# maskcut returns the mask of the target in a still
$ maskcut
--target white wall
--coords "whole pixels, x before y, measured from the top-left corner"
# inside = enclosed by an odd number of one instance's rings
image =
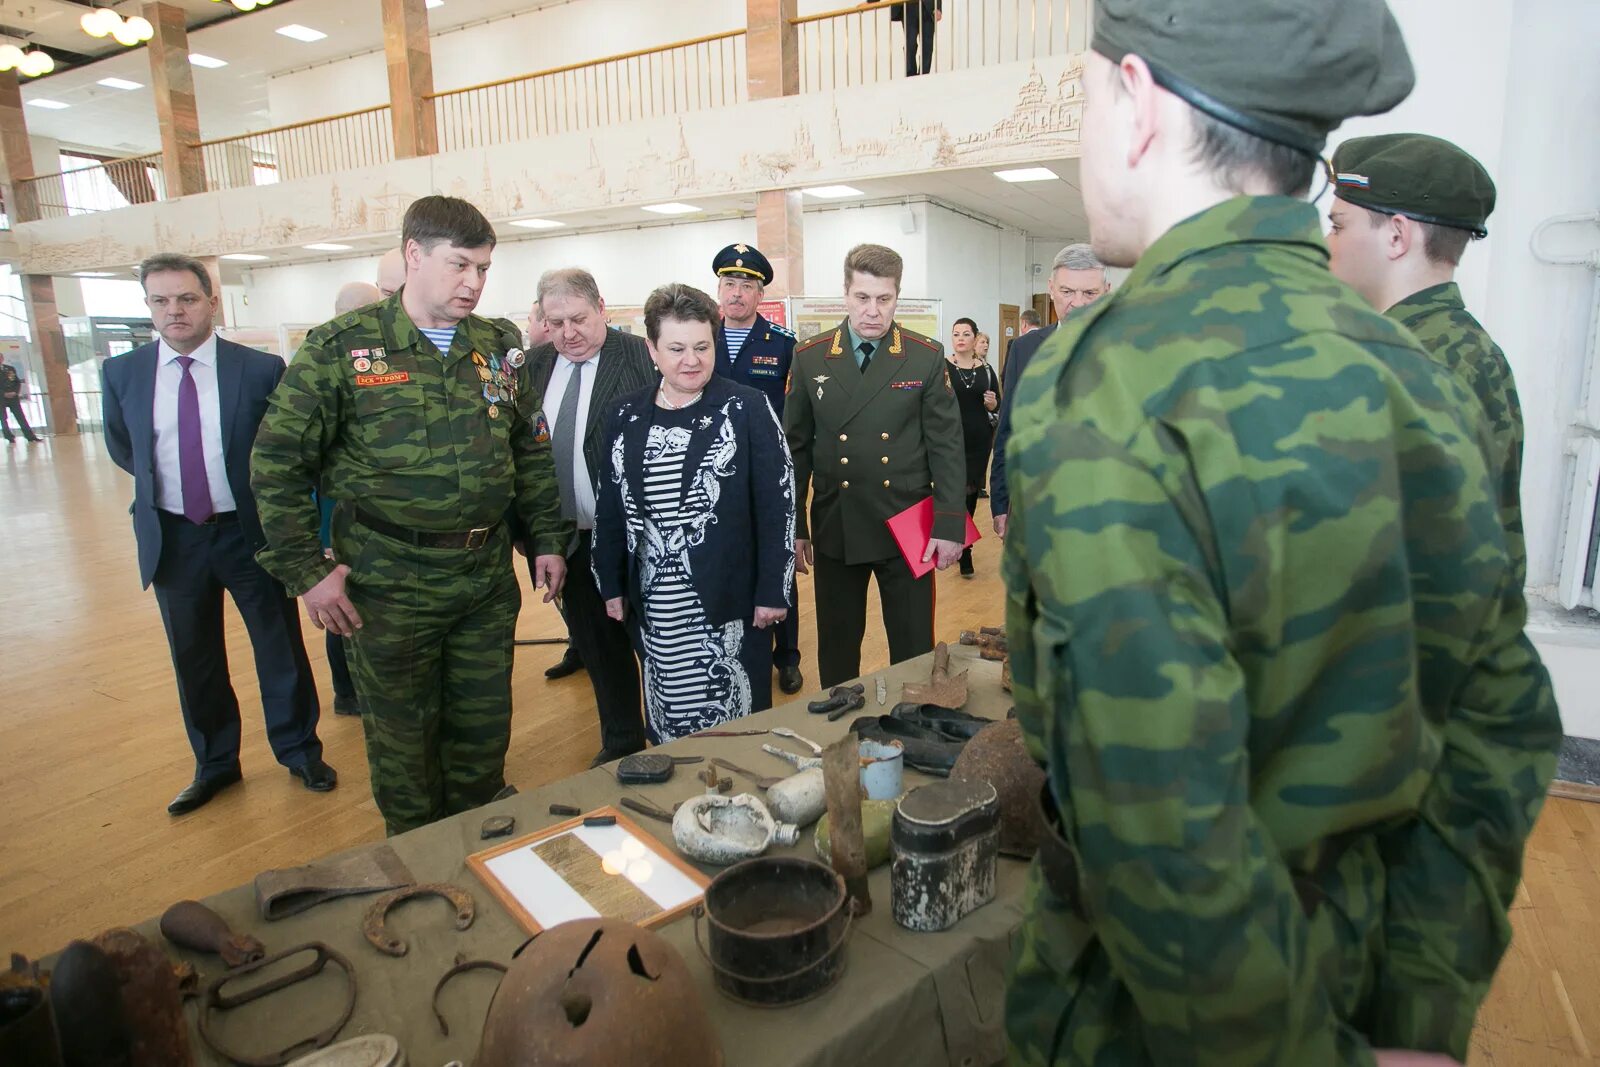
[[[979,330],[991,336],[991,358],[997,365],[1002,345],[999,328],[998,305],[1004,303],[1027,307],[1031,293],[1026,235],[1016,230],[994,225],[937,205],[928,205],[928,244],[929,294],[943,298],[946,333],[957,318],[965,316],[976,320]]]

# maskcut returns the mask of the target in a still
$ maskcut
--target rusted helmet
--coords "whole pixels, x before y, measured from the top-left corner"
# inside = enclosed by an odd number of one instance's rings
[[[512,961],[487,1011],[476,1067],[558,1067],[614,1063],[631,1067],[721,1067],[723,1058],[718,1038],[681,955],[658,934],[618,919],[591,919],[560,924],[539,935]]]
[[[1000,798],[1000,850],[1008,855],[1030,857],[1036,852],[1043,832],[1042,819],[1037,800],[1047,776],[1025,748],[1020,723],[1013,718],[982,728],[964,747],[949,776],[956,780],[991,782]]]

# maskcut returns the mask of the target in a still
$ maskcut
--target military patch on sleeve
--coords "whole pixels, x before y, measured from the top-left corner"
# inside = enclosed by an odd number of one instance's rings
[[[541,444],[548,443],[551,439],[551,434],[549,424],[545,415],[542,410],[535,413],[533,421],[534,437],[535,441]]]
[[[403,383],[409,381],[409,372],[399,371],[390,373],[374,374],[358,374],[355,378],[355,384],[360,387],[367,387]]]

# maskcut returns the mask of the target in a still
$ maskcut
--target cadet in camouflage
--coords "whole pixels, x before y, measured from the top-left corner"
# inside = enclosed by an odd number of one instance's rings
[[[1446,744],[1422,821],[1386,836],[1392,921],[1386,925],[1387,951],[1375,998],[1373,1031],[1397,1042],[1421,1040],[1464,1057],[1472,1018],[1454,1009],[1458,999],[1482,1000],[1511,938],[1507,914],[1520,878],[1521,848],[1540,809],[1560,737],[1547,687],[1519,719],[1493,715],[1480,695],[1469,692],[1440,724]],[[1407,133],[1350,139],[1333,156],[1336,198],[1331,214],[1331,269],[1388,316],[1408,328],[1438,365],[1448,372],[1478,401],[1461,407],[1494,482],[1513,573],[1500,626],[1520,633],[1526,618],[1526,561],[1520,504],[1523,428],[1520,405],[1508,361],[1476,319],[1466,310],[1453,274],[1470,239],[1483,237],[1495,200],[1494,183],[1478,161],[1447,140]],[[1464,897],[1454,888],[1464,882],[1480,889]],[[1537,680],[1523,672],[1522,683],[1530,687]],[[1500,692],[1517,680],[1501,679]]]
[[[1382,1064],[1391,1048],[1465,1055],[1466,1037],[1499,953],[1495,942],[1561,734],[1547,676],[1524,635],[1521,582],[1507,550],[1468,390],[1330,274],[1314,207],[1286,196],[1309,185],[1313,155],[1342,118],[1389,109],[1410,90],[1410,66],[1397,28],[1382,1],[1240,0],[1224,6],[1150,0],[1099,4],[1085,83],[1083,187],[1096,253],[1133,271],[1116,291],[1067,320],[1031,362],[1014,394],[1007,471],[1013,500],[1003,566],[1017,711],[1031,750],[1046,764],[1049,834],[1032,869],[1007,992],[1007,1035],[1014,1064]]]
[[[472,315],[494,245],[493,230],[472,205],[443,196],[419,199],[407,213],[403,241],[408,267],[407,283],[386,301],[338,317],[310,332],[274,394],[252,455],[252,479],[268,544],[257,558],[296,595],[304,596],[313,621],[337,632],[353,631],[353,661],[375,798],[391,835],[482,804],[502,789],[510,726],[513,636],[522,594],[513,571],[508,512],[521,523],[538,580],[554,594],[561,584],[571,524],[562,520],[548,437],[531,418],[541,405],[530,384],[514,325]],[[312,487],[338,501],[333,526],[334,563],[322,559],[316,511],[306,491]]]

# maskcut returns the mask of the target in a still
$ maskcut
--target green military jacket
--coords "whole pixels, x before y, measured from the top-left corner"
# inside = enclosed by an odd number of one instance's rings
[[[894,558],[900,553],[884,522],[932,495],[934,502],[933,538],[962,542],[965,534],[965,464],[960,416],[940,344],[893,323],[863,376],[849,347],[847,322],[797,346],[791,366],[783,419],[785,432],[794,460],[799,501],[811,490],[809,522],[805,506],[797,507],[797,537],[811,540],[817,551],[852,565]]]
[[[1526,580],[1526,558],[1520,502],[1520,487],[1524,434],[1521,408],[1511,368],[1504,354],[1473,315],[1465,309],[1459,287],[1453,281],[1422,290],[1397,303],[1385,313],[1411,331],[1429,354],[1468,387],[1478,401],[1492,442],[1484,455],[1492,477],[1497,478],[1502,521],[1519,579]]]
[[[470,315],[459,324],[450,351],[442,357],[401,308],[401,290],[385,301],[344,314],[310,331],[272,396],[252,450],[252,484],[268,545],[257,558],[298,597],[328,574],[332,566],[322,555],[311,488],[336,501],[351,502],[380,519],[417,531],[463,531],[500,522],[512,510],[528,532],[530,554],[563,554],[572,531],[561,517],[549,432],[534,417],[541,407],[519,349],[520,335],[509,322]],[[508,379],[510,397],[490,402],[496,375]]]
[[[1081,913],[1030,872],[1030,901],[1008,995],[1008,1035],[1022,1062],[1253,1064],[1370,1063],[1373,1044],[1455,1052],[1487,987],[1479,962],[1498,958],[1505,903],[1561,735],[1547,676],[1521,631],[1521,599],[1462,387],[1330,273],[1314,207],[1288,198],[1236,198],[1182,221],[1147,249],[1122,287],[1068,319],[1029,365],[1014,395],[1007,465],[1013,500],[1003,563],[1017,712],[1032,751],[1042,759],[1078,873]]]

